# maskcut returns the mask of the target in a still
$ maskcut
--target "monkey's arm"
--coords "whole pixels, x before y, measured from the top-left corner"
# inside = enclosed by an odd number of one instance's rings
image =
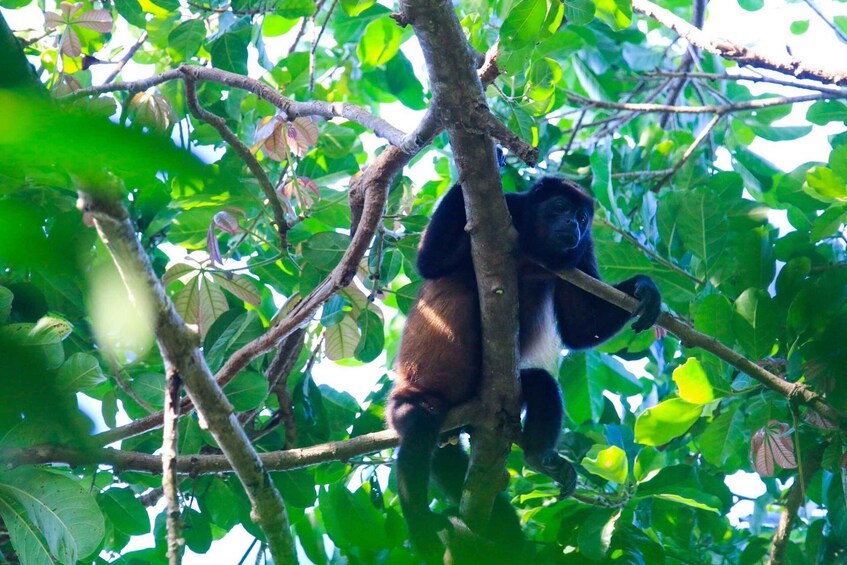
[[[594,346],[607,340],[616,334],[633,316],[638,317],[631,327],[638,333],[654,325],[661,311],[661,295],[655,283],[646,275],[637,275],[615,285],[617,289],[639,300],[639,306],[635,313],[630,313],[561,279],[557,279],[554,294],[554,305],[559,333],[565,346],[572,349],[582,349]],[[593,252],[589,251],[578,268],[587,274],[599,280],[600,278]]]
[[[470,248],[470,236],[464,231],[467,220],[461,186],[457,182],[446,194],[438,205],[424,234],[418,251],[417,268],[420,275],[426,279],[435,279],[461,271],[473,272]]]

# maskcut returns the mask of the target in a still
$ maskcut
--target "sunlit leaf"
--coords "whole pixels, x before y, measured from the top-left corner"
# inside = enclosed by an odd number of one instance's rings
[[[644,411],[638,416],[635,426],[635,440],[645,445],[660,446],[684,434],[700,416],[702,412],[702,406],[688,402],[679,398],[673,398],[662,402],[655,406]]]
[[[582,466],[590,473],[619,484],[625,483],[628,475],[628,464],[626,453],[620,448],[614,445],[600,449],[603,446],[594,446],[592,449],[581,462]]]
[[[693,404],[705,405],[713,401],[715,397],[713,388],[700,362],[695,357],[689,357],[684,364],[674,369],[672,379],[677,384],[679,391],[679,397],[686,401]]]

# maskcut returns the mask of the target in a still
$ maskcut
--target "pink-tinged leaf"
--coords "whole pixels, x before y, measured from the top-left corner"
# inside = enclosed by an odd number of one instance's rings
[[[767,441],[770,445],[776,464],[785,469],[797,468],[797,464],[794,451],[793,435],[790,426],[784,423],[772,421],[768,426]]]
[[[293,195],[302,210],[306,210],[312,207],[320,196],[320,190],[315,182],[306,177],[292,178],[278,189],[278,194],[290,201]],[[316,199],[306,192],[306,188],[318,197]]]
[[[242,231],[241,230],[237,217],[229,211],[224,210],[214,214],[213,221],[214,225],[223,231],[231,235],[235,235]]]
[[[45,30],[51,31],[55,29],[60,25],[64,23],[63,17],[59,14],[54,12],[45,12]]]
[[[64,17],[64,21],[69,24],[80,9],[81,10],[83,6],[82,2],[71,3],[66,1],[60,3],[59,7]]]
[[[291,151],[299,157],[305,156],[309,149],[317,143],[318,135],[318,130],[316,125],[309,118],[299,117],[289,124],[287,135]]]
[[[771,421],[767,426],[758,430],[754,435],[751,441],[751,460],[756,471],[763,476],[773,476],[777,466],[786,469],[791,469],[797,467],[793,441],[793,433],[789,425],[781,422]]]
[[[211,222],[207,231],[206,245],[208,254],[213,265],[222,265],[222,258],[218,240],[217,239],[214,228],[215,222]]]
[[[129,104],[129,112],[133,119],[137,124],[157,131],[166,132],[175,123],[176,119],[173,109],[169,100],[160,94],[153,92],[148,93],[144,92],[139,92],[134,95]]]
[[[278,161],[282,161],[287,160],[287,146],[286,137],[284,131],[284,124],[279,124],[273,131],[271,135],[265,140],[262,147],[265,154],[268,158]]]
[[[234,275],[230,277],[220,273],[213,273],[212,276],[214,281],[227,291],[244,301],[254,306],[258,307],[261,303],[261,296],[259,292],[255,287],[252,279],[243,275]]]
[[[171,283],[181,278],[188,273],[197,272],[197,267],[184,263],[176,263],[166,271],[162,278],[162,285],[166,287]]]
[[[751,461],[756,472],[763,476],[768,477],[773,475],[774,471],[774,463],[772,455],[764,446],[765,434],[765,429],[763,428],[755,433],[751,440]]]
[[[808,410],[805,414],[806,421],[812,425],[825,430],[836,429],[833,423],[819,414],[819,413],[813,410]]]
[[[110,12],[102,9],[95,9],[81,14],[74,20],[73,24],[84,28],[103,33],[108,33],[112,31],[113,20]]]
[[[66,55],[73,58],[79,57],[81,54],[81,46],[80,39],[71,27],[67,27],[62,40],[61,52]]]

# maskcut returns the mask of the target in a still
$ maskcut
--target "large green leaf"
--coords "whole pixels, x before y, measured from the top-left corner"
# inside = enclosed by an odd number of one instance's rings
[[[635,425],[635,440],[645,445],[656,446],[663,445],[685,433],[701,415],[703,409],[701,405],[691,403],[679,398],[673,398],[662,402],[655,406],[646,410],[638,416]]]
[[[364,69],[374,68],[385,64],[397,54],[404,35],[396,23],[389,18],[385,17],[376,20],[367,25],[364,34],[359,42],[356,53],[360,63]]]
[[[511,8],[500,29],[500,40],[503,47],[511,50],[523,48],[536,41],[540,37],[547,10],[547,2],[543,0],[521,0]]]
[[[91,555],[98,547],[104,535],[103,517],[93,496],[75,480],[64,475],[32,467],[23,467],[0,473],[0,515],[9,527],[11,539],[21,561],[30,564],[52,564],[54,559],[64,563],[75,563],[80,559]]]
[[[628,475],[628,461],[625,453],[620,447],[612,445],[604,448],[603,446],[594,446],[582,461],[581,464],[588,472],[618,484],[624,484]]]
[[[150,519],[145,508],[130,488],[110,488],[98,495],[97,499],[102,510],[116,529],[128,535],[141,535],[150,532]]]
[[[715,397],[713,388],[700,362],[696,358],[691,357],[682,365],[674,369],[672,377],[678,388],[680,398],[692,404],[704,405],[713,401]]]
[[[742,293],[735,302],[735,316],[733,320],[733,328],[738,342],[750,357],[757,360],[769,355],[776,339],[778,328],[778,314],[774,305],[773,300],[767,292],[761,289],[751,288]]]

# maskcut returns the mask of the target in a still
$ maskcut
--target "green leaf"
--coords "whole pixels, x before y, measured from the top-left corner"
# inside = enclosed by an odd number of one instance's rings
[[[184,538],[186,546],[192,551],[196,553],[206,553],[210,549],[212,541],[212,534],[209,522],[207,517],[196,510],[189,508],[182,511],[181,517],[183,524],[182,537]]]
[[[740,410],[744,404],[739,401],[727,404],[722,404],[720,413],[695,439],[697,445],[706,460],[713,465],[722,467],[732,460],[734,464],[731,468],[745,463],[744,458],[738,454],[746,454],[749,450],[747,444],[750,435],[746,431],[744,410]]]
[[[138,0],[115,0],[115,7],[118,12],[127,22],[141,29],[145,29],[147,24],[144,10],[141,6]]]
[[[697,358],[689,357],[684,364],[676,368],[673,372],[673,380],[678,386],[680,398],[692,404],[703,405],[710,403],[715,399],[714,391],[704,370]]]
[[[326,328],[325,332],[326,354],[328,359],[335,361],[347,358],[354,357],[361,337],[359,331],[356,321],[349,316],[345,316],[338,324],[332,325]]]
[[[583,26],[588,24],[594,19],[595,11],[595,3],[591,0],[564,0],[565,8],[565,17],[570,25]]]
[[[795,35],[801,35],[805,33],[808,29],[810,24],[809,20],[798,20],[791,23],[790,28],[790,32]]]
[[[288,471],[271,473],[272,480],[279,490],[286,504],[299,508],[307,508],[314,505],[317,495],[315,488],[315,481],[313,473],[308,468]]]
[[[0,324],[6,324],[11,313],[14,296],[12,292],[7,287],[0,286]]]
[[[57,384],[60,388],[73,392],[90,389],[106,381],[98,361],[94,356],[84,353],[75,353],[63,363],[58,372],[57,379]]]
[[[346,235],[333,232],[322,232],[314,235],[303,244],[303,255],[304,259],[314,266],[321,270],[328,271],[335,267],[342,257],[350,242],[350,237]]]
[[[840,202],[847,202],[847,181],[832,170],[826,167],[816,166],[809,170],[806,176],[807,193],[816,198],[825,202],[839,201]]]
[[[704,269],[708,274],[709,266],[717,257],[723,249],[727,234],[727,227],[722,205],[713,192],[702,189],[698,189],[687,195],[680,205],[677,219],[679,234],[686,246],[704,265]]]
[[[385,64],[397,54],[403,37],[403,33],[395,22],[389,18],[383,17],[372,22],[366,27],[357,47],[357,58],[365,71]]]
[[[654,497],[713,512],[719,512],[724,508],[724,504],[718,494],[729,497],[724,484],[716,485],[713,479],[689,465],[673,465],[662,469],[648,481],[640,484],[636,492],[636,499],[641,499],[647,497]]]
[[[594,0],[596,12],[596,17],[605,23],[614,30],[618,31],[628,28],[632,21],[632,9],[631,0]]]
[[[226,33],[211,44],[210,51],[213,67],[243,75],[247,75],[247,60],[248,54],[247,43],[239,33]]]
[[[732,346],[735,340],[733,328],[733,322],[734,312],[732,304],[725,296],[717,294],[711,294],[702,299],[693,310],[694,326],[698,331],[715,338],[726,346]]]
[[[839,100],[821,100],[812,104],[807,111],[806,118],[809,122],[818,125],[825,125],[833,121],[838,121],[843,122],[847,121],[847,104]]]
[[[359,315],[357,319],[357,324],[361,333],[361,337],[356,347],[354,354],[356,358],[366,363],[374,360],[379,356],[383,349],[385,340],[383,322],[380,316],[370,310],[363,310]]]
[[[179,60],[187,60],[196,55],[203,43],[206,37],[206,27],[202,20],[189,20],[178,25],[171,31],[168,37],[168,48],[177,52],[180,58]]]
[[[578,539],[578,545],[580,552],[590,559],[598,562],[608,553],[617,521],[622,510],[610,508],[594,508],[583,525],[579,528]]]
[[[0,474],[0,515],[9,528],[11,539],[21,562],[29,564],[53,563],[49,556],[63,563],[75,563],[80,559],[90,556],[99,546],[105,532],[102,514],[93,496],[76,481],[64,475],[32,467],[23,467]]]
[[[286,18],[293,19],[297,19],[310,16],[314,14],[316,8],[314,0],[285,0],[285,2],[281,2],[276,5],[276,13]]]
[[[636,457],[633,472],[636,481],[640,482],[648,480],[652,477],[667,465],[667,456],[665,452],[650,446],[648,446],[641,449]]]
[[[604,447],[600,445],[594,445],[582,461],[581,464],[588,472],[618,484],[625,484],[628,474],[628,462],[626,454],[620,447],[614,446]]]
[[[112,524],[117,530],[127,535],[142,535],[150,532],[151,524],[145,507],[138,499],[130,488],[110,488],[97,495],[97,500],[101,508]]]
[[[766,140],[775,142],[782,141],[787,141],[799,139],[811,132],[813,126],[787,126],[779,127],[759,125],[760,124],[747,123],[748,127],[759,137]]]
[[[776,339],[779,322],[778,313],[769,294],[764,289],[750,288],[743,292],[735,302],[735,316],[733,320],[733,327],[738,342],[749,356],[755,361],[763,358],[769,355]]]
[[[262,374],[251,371],[240,371],[237,376],[224,387],[224,391],[228,399],[232,404],[236,412],[242,412],[255,409],[267,398],[268,390],[268,383],[266,378]]]
[[[764,0],[738,0],[738,4],[745,10],[751,12],[760,10],[764,5]]]
[[[398,289],[395,296],[397,301],[398,307],[403,314],[408,315],[423,283],[423,281],[417,281],[404,286]]]
[[[143,373],[133,377],[131,384],[131,388],[139,398],[153,408],[158,409],[163,408],[165,388],[164,376],[160,374],[148,373]]]
[[[547,12],[547,2],[543,0],[521,0],[511,8],[500,29],[500,41],[504,48],[512,50],[521,48],[531,45],[542,37],[543,25]]]
[[[341,0],[341,5],[345,12],[351,17],[355,17],[375,4],[376,0]]]
[[[673,398],[662,402],[642,412],[637,418],[635,426],[635,441],[645,445],[656,446],[663,445],[686,433],[691,426],[697,421],[703,410],[702,406],[690,403],[680,398]]]

